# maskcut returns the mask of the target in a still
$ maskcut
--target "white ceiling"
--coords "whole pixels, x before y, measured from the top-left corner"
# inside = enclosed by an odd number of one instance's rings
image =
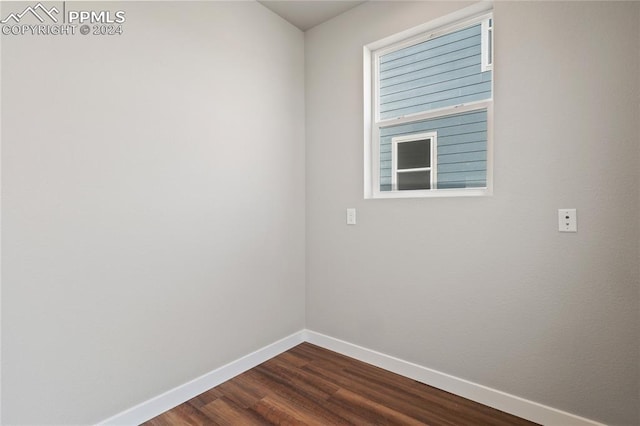
[[[257,0],[263,5],[271,10],[303,31],[307,30],[340,14],[364,2],[361,0],[344,0],[340,1],[326,0]]]

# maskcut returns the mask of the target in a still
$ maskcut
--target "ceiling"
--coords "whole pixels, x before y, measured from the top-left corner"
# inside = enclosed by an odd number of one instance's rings
[[[364,2],[361,0],[343,0],[339,1],[327,0],[259,0],[257,1],[303,31],[307,30],[340,14]]]

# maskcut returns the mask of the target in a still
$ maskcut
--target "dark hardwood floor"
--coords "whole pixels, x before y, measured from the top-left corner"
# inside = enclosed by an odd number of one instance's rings
[[[177,425],[259,425],[266,424],[289,425],[464,425],[535,425],[530,422],[415,381],[310,344],[304,343],[210,390],[147,422],[146,426]]]

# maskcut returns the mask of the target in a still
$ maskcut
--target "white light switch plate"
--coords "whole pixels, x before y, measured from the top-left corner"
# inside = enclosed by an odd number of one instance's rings
[[[558,228],[559,232],[577,232],[577,214],[576,209],[558,209]]]
[[[348,225],[355,225],[356,223],[356,209],[354,208],[347,208],[346,213],[346,220]]]

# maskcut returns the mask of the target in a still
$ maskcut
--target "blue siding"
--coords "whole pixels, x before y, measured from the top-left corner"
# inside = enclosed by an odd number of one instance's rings
[[[387,119],[468,102],[483,100],[491,98],[491,71],[481,72],[481,24],[473,26],[395,51],[379,58],[380,82],[380,99],[379,110],[381,119]]]
[[[382,128],[380,132],[380,191],[391,191],[391,178],[392,160],[391,156],[392,140],[394,136],[437,131],[437,185],[438,189],[453,188],[465,188],[486,187],[487,163],[487,109],[480,110],[440,117],[433,119]]]
[[[402,58],[417,54],[438,47],[467,38],[472,37],[478,34],[479,30],[474,26],[454,32],[446,34],[419,44],[413,45],[403,49],[387,54],[380,60],[381,64],[385,64],[393,66],[394,62],[396,65]]]

